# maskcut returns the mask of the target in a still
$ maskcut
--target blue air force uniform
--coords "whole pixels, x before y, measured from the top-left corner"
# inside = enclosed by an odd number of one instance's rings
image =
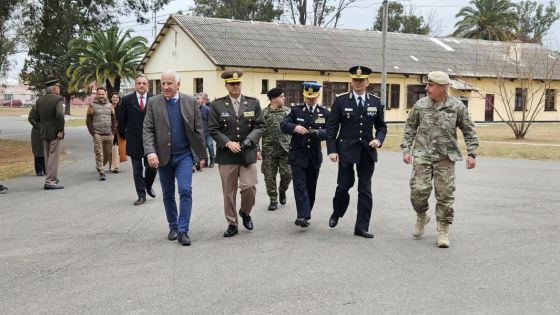
[[[372,208],[371,179],[377,159],[377,150],[368,145],[373,139],[377,139],[381,146],[386,136],[387,128],[384,119],[384,110],[378,97],[366,92],[362,100],[358,100],[355,92],[348,92],[336,98],[332,107],[327,126],[327,148],[328,154],[337,153],[339,158],[339,165],[336,191],[333,200],[333,212],[329,224],[332,228],[337,224],[338,218],[343,217],[348,207],[350,198],[348,191],[355,183],[354,170],[355,163],[358,179],[358,193],[357,216],[355,227],[355,235],[367,237],[374,237],[367,233],[371,216]],[[361,67],[366,74],[356,77],[357,66],[350,69],[353,78],[367,78],[371,72],[369,68]],[[372,132],[375,127],[375,138]]]
[[[304,102],[304,104],[292,107],[290,114],[284,118],[281,124],[281,128],[282,132],[292,135],[289,150],[288,161],[291,167],[292,171],[294,195],[296,200],[297,214],[298,219],[306,219],[301,224],[295,223],[303,227],[308,226],[307,220],[311,220],[311,213],[315,200],[316,189],[319,172],[320,167],[323,159],[321,149],[321,141],[326,140],[326,124],[329,118],[330,113],[327,108],[317,104],[311,107]],[[304,83],[304,96],[314,98],[319,96],[320,83],[308,82]],[[305,134],[299,134],[294,131],[297,125],[304,127],[311,132]]]

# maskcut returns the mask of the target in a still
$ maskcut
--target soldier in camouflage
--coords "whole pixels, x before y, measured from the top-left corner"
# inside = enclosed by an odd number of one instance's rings
[[[270,103],[263,111],[263,114],[267,127],[262,137],[262,161],[261,170],[264,176],[267,192],[270,199],[270,203],[268,210],[273,211],[278,208],[278,196],[281,205],[286,204],[286,192],[290,184],[292,177],[290,168],[288,162],[288,154],[291,136],[283,133],[280,128],[280,124],[283,120],[290,112],[290,108],[283,105],[285,101],[284,91],[279,88],[273,88],[267,93]],[[277,173],[280,173],[280,180],[279,187],[277,187],[276,179]]]
[[[466,169],[473,169],[476,164],[476,157],[479,144],[477,134],[466,107],[459,99],[448,96],[447,91],[448,86],[451,82],[447,74],[439,71],[429,72],[426,88],[427,96],[417,101],[413,107],[407,119],[401,148],[403,153],[403,161],[407,164],[411,163],[414,155],[413,169],[410,181],[412,205],[417,214],[417,221],[413,234],[416,239],[420,238],[424,232],[424,227],[430,220],[430,216],[426,213],[429,208],[428,200],[432,189],[432,181],[435,192],[436,202],[437,238],[436,243],[438,247],[445,248],[449,247],[448,229],[453,220],[453,208],[455,184],[455,161],[461,161],[462,157],[457,142],[457,127],[462,131],[468,152],[466,163]]]

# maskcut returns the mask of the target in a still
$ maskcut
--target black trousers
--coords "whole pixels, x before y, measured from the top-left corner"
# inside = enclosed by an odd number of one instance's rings
[[[305,218],[309,220],[311,219],[311,213],[315,200],[317,181],[320,169],[310,166],[305,168],[291,165],[293,189],[295,198],[298,218]]]
[[[131,157],[132,166],[133,170],[133,174],[135,186],[138,197],[146,197],[146,189],[151,188],[155,179],[157,173],[157,169],[150,167],[148,163],[147,158],[139,158]],[[144,171],[144,166],[145,168],[145,174]]]
[[[41,176],[45,175],[46,171],[45,165],[45,161],[44,157],[34,157],[34,166],[36,175]]]
[[[356,164],[356,171],[358,178],[358,192],[357,215],[355,226],[355,230],[363,230],[368,231],[372,210],[371,178],[374,172],[375,164],[370,155],[364,150],[361,151],[360,162]],[[349,190],[353,186],[355,181],[354,170],[354,163],[339,162],[336,191],[333,200],[333,216],[338,217],[343,217],[348,207],[350,199]]]

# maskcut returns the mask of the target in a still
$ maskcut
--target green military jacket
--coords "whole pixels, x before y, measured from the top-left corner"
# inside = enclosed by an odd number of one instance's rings
[[[283,133],[280,128],[280,124],[283,120],[291,111],[289,107],[283,106],[277,109],[273,109],[269,104],[263,111],[264,120],[267,126],[262,137],[262,150],[263,156],[279,155],[283,152],[288,153],[291,139],[291,135]]]
[[[211,136],[216,142],[216,163],[227,165],[246,165],[256,162],[257,148],[259,142],[266,127],[259,101],[255,98],[241,95],[239,113],[237,115],[229,96],[226,96],[215,100],[210,108],[208,122],[208,129]],[[228,141],[238,142],[241,145],[246,138],[250,138],[254,146],[250,148],[246,148],[241,152],[236,154],[232,152],[225,146]]]
[[[417,159],[428,161],[437,161],[446,156],[452,161],[456,161],[463,160],[457,142],[457,128],[461,130],[463,134],[467,149],[469,155],[476,156],[479,144],[477,135],[474,124],[469,115],[468,110],[464,104],[457,98],[449,97],[442,103],[434,103],[429,97],[424,97],[416,102],[409,114],[406,123],[403,140],[401,146],[403,154],[411,154]]]
[[[36,110],[31,112],[30,115],[33,115],[32,120],[39,123],[41,140],[53,140],[57,139],[57,134],[64,131],[65,120],[64,119],[64,99],[62,96],[55,94],[46,94],[39,98],[36,103]]]

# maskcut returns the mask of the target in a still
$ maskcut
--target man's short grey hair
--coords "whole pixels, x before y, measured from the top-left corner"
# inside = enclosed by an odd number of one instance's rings
[[[180,77],[177,71],[171,69],[162,73],[161,77],[168,75],[170,75],[174,76],[176,84],[180,82]]]
[[[53,86],[49,86],[46,88],[46,92],[50,94],[54,93],[54,89],[56,88],[56,85],[51,85]]]
[[[198,93],[194,94],[194,97],[196,98],[203,97],[203,93]]]
[[[209,100],[208,95],[207,93],[201,93],[201,96],[207,100]]]

